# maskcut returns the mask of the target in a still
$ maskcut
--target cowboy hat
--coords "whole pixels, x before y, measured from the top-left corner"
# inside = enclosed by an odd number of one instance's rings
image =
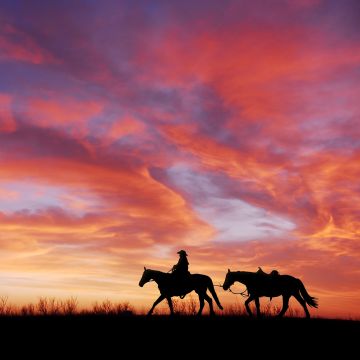
[[[177,252],[177,254],[182,255],[188,256],[185,250],[181,250]]]

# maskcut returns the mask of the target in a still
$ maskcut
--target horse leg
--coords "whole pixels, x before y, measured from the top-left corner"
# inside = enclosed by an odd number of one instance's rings
[[[202,313],[202,311],[204,307],[204,298],[203,294],[200,294],[198,293],[199,298],[200,306],[199,310],[197,314],[199,317]]]
[[[170,296],[166,297],[166,299],[167,299],[170,310],[170,314],[173,315],[174,315],[174,312],[172,300]]]
[[[148,313],[147,315],[150,316],[152,313],[157,304],[159,304],[163,299],[164,301],[165,296],[161,294],[159,297],[154,303],[152,307]]]
[[[205,295],[204,296],[206,301],[208,302],[210,310],[210,315],[215,315],[215,313],[213,307],[213,302],[212,298],[205,293]]]
[[[256,307],[257,313],[257,317],[261,317],[260,306],[260,304],[259,297],[256,297],[255,300]]]
[[[250,317],[251,316],[253,315],[250,309],[249,304],[250,302],[254,300],[254,296],[253,298],[250,294],[250,296],[245,302],[245,306],[247,311]]]
[[[290,296],[288,295],[283,295],[283,307],[279,314],[276,316],[281,317],[284,315],[288,308],[289,304],[289,300]]]
[[[299,293],[293,295],[296,299],[302,306],[305,312],[306,316],[306,318],[310,318],[310,314],[308,310],[306,305],[306,301],[303,299]]]

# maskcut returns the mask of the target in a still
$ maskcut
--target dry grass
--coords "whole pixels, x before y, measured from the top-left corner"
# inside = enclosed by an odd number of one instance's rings
[[[78,305],[78,300],[73,297],[63,300],[59,300],[55,298],[40,297],[37,303],[31,303],[20,306],[16,306],[8,302],[8,297],[0,297],[0,316],[60,316],[83,315],[113,315],[134,314],[134,309],[128,302],[120,303],[113,303],[109,300],[105,300],[100,303],[94,303],[90,309],[80,309]]]
[[[280,313],[282,307],[276,304],[274,304],[269,303],[261,305],[261,313],[262,317],[274,317]],[[249,316],[246,310],[245,305],[241,304],[234,304],[236,305],[231,305],[226,308],[223,313],[224,315],[233,316]],[[293,318],[297,317],[301,318],[305,316],[303,310],[289,306],[288,310],[285,314],[285,317],[289,317]],[[254,305],[250,306],[253,315],[256,315],[256,309]]]
[[[122,315],[129,314],[127,315],[133,314],[135,313],[134,309],[130,304],[129,302],[117,303],[113,303],[109,300],[107,299],[100,303],[96,302],[93,305],[91,310],[83,310],[82,313],[85,314],[107,315]]]
[[[94,302],[90,308],[80,308],[77,299],[73,297],[63,300],[55,299],[57,298],[40,297],[37,303],[31,303],[20,306],[9,304],[8,297],[4,296],[0,298],[0,316],[60,316],[83,315],[106,315],[111,316],[134,315],[145,315],[150,307],[137,310],[128,302],[115,303],[107,299],[101,302]],[[190,294],[185,299],[173,298],[173,306],[176,314],[184,316],[192,316],[196,315],[199,309],[199,303],[197,298]],[[243,303],[238,302],[225,306],[223,311],[218,310],[214,303],[214,307],[217,314],[223,316],[232,316],[247,317],[248,315]],[[279,305],[268,303],[261,305],[261,310],[263,317],[273,317],[279,313],[280,309]],[[166,301],[154,310],[154,315],[168,315],[170,311]],[[303,317],[303,312],[299,309],[290,307],[284,316],[289,317]],[[208,307],[206,302],[203,313],[204,315],[209,313]],[[256,314],[254,306],[251,307],[253,314]]]
[[[8,303],[8,297],[6,296],[2,297],[0,297],[0,316],[6,316],[13,315],[15,310],[13,306]]]

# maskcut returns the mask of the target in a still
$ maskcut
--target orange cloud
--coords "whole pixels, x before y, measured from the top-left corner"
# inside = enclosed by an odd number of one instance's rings
[[[185,234],[189,234],[189,242],[201,242],[208,237],[212,230],[205,224],[199,220],[180,196],[152,178],[146,169],[113,169],[104,167],[99,164],[87,164],[80,162],[56,160],[56,168],[52,167],[53,159],[48,160],[34,161],[28,160],[13,162],[9,162],[2,167],[1,172],[2,179],[10,180],[27,176],[37,181],[49,183],[55,186],[66,186],[72,188],[84,188],[102,198],[102,207],[106,205],[105,216],[115,222],[107,226],[119,227],[114,232],[121,236],[121,228],[129,228],[132,222],[142,224],[138,230],[140,240],[145,239],[148,244],[156,242],[167,242],[172,243],[180,240]],[[30,216],[28,221],[33,222],[38,217]],[[168,227],[172,228],[172,232],[167,232]],[[132,236],[137,237],[136,230]],[[117,220],[113,219],[116,213]],[[116,237],[115,242],[121,238]],[[18,222],[24,222],[26,218]],[[126,237],[122,240],[126,242]]]

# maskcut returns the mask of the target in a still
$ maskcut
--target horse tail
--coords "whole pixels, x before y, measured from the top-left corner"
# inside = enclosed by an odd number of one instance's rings
[[[299,289],[302,296],[306,302],[309,306],[317,308],[318,307],[318,303],[317,298],[310,296],[308,292],[306,290],[304,285],[300,279],[299,281]]]
[[[209,276],[208,288],[212,295],[218,307],[222,310],[223,310],[223,307],[220,302],[215,291],[215,289],[211,278]]]

